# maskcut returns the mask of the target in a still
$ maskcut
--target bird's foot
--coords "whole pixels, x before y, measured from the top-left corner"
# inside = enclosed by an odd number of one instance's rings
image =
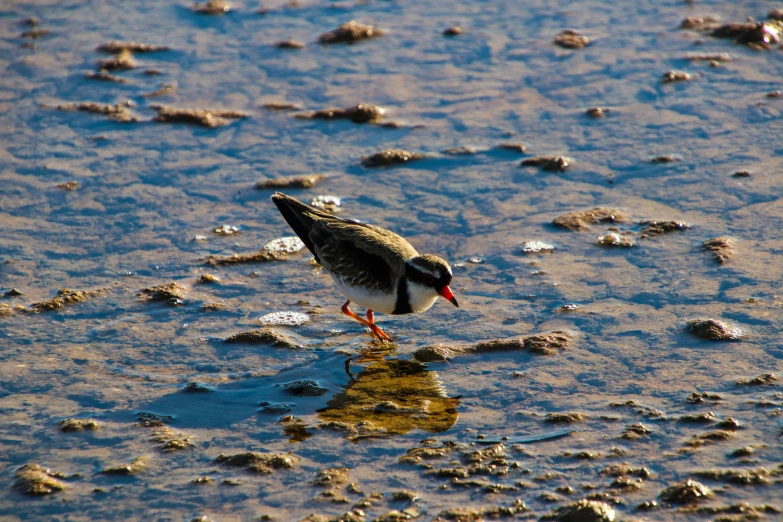
[[[386,334],[380,327],[373,323],[369,327],[373,334],[377,336],[379,340],[384,341],[393,342],[391,337]]]

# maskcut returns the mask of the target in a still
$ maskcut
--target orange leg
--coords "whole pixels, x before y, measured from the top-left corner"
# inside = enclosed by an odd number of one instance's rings
[[[370,323],[370,328],[378,337],[382,339],[391,341],[391,338],[378,326],[374,322],[374,310],[368,310],[366,315],[368,320]]]
[[[371,331],[381,339],[391,340],[391,338],[380,329],[374,322],[373,310],[368,310],[367,314],[368,320],[366,320],[357,315],[349,309],[350,299],[342,306],[342,312],[346,315],[369,327]]]

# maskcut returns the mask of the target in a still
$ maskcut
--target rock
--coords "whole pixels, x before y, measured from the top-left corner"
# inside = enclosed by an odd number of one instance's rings
[[[282,49],[302,49],[307,46],[303,43],[289,38],[285,40],[279,41],[274,44],[275,47]]]
[[[698,413],[682,415],[676,418],[678,422],[698,424],[707,424],[712,423],[717,421],[717,416],[712,412],[701,412],[703,413]]]
[[[307,247],[298,236],[285,236],[283,237],[274,239],[269,241],[263,245],[262,250],[268,252],[276,254],[292,254],[303,250]]]
[[[263,108],[269,111],[281,111],[300,110],[301,108],[299,105],[291,103],[283,102],[269,102],[262,104]]]
[[[257,189],[264,190],[270,189],[275,190],[290,188],[299,189],[307,189],[315,186],[327,177],[323,175],[315,174],[314,175],[296,176],[283,177],[266,180],[261,180],[257,182],[255,186]]]
[[[580,231],[589,228],[589,224],[604,223],[620,223],[629,221],[627,217],[621,210],[601,207],[597,207],[588,211],[576,212],[570,212],[554,219],[552,222],[553,226],[569,229],[567,230]]]
[[[438,345],[428,346],[420,348],[413,352],[413,358],[421,362],[442,362],[446,361],[462,352],[461,347],[440,344]]]
[[[675,504],[689,504],[701,502],[712,497],[713,493],[711,489],[698,482],[688,478],[686,481],[673,485],[661,492],[661,496],[662,500]]]
[[[497,148],[518,152],[523,154],[526,152],[527,146],[526,144],[519,142],[506,142],[497,144]]]
[[[639,233],[643,236],[656,236],[678,231],[686,230],[691,228],[691,225],[683,222],[671,221],[644,221],[640,224],[644,226]]]
[[[221,281],[220,280],[219,278],[211,274],[202,274],[197,278],[197,282],[201,284],[217,284]]]
[[[610,112],[610,108],[600,107],[587,108],[586,115],[593,118],[602,118],[606,116],[606,114]]]
[[[374,27],[362,24],[355,21],[350,21],[340,25],[339,27],[332,31],[321,34],[318,39],[324,45],[339,43],[354,43],[359,41],[377,37],[383,35],[383,32]]]
[[[208,393],[216,391],[211,387],[203,383],[197,382],[188,382],[182,389],[182,393]]]
[[[240,228],[235,225],[226,224],[218,226],[212,229],[212,232],[217,235],[224,236],[228,236],[233,235],[239,232]]]
[[[287,403],[272,403],[267,401],[263,401],[258,404],[262,407],[258,410],[260,414],[261,413],[276,415],[281,415],[290,412],[292,408],[293,404]]]
[[[546,422],[557,424],[566,424],[582,422],[588,418],[587,414],[580,412],[568,412],[566,413],[551,413],[547,414],[546,418]]]
[[[719,469],[700,471],[694,472],[695,475],[712,480],[716,480],[741,485],[751,485],[768,484],[771,478],[779,474],[777,470],[770,470],[762,467],[753,469]],[[700,486],[706,489],[711,494],[708,488],[696,482]]]
[[[684,29],[696,29],[700,28],[706,24],[716,23],[717,19],[710,17],[701,18],[693,17],[688,17],[681,21],[680,27]]]
[[[315,380],[300,380],[284,384],[283,386],[286,392],[293,395],[302,396],[321,396],[329,391],[325,388],[321,387]]]
[[[240,332],[227,337],[223,342],[231,343],[266,344],[276,346],[281,346],[289,348],[298,348],[298,345],[289,336],[268,328],[257,329]]]
[[[731,55],[727,53],[713,53],[709,54],[689,54],[685,56],[685,59],[694,62],[704,61],[711,62],[715,62],[719,63],[732,61]]]
[[[414,351],[413,358],[422,362],[446,361],[458,355],[516,350],[528,350],[538,354],[550,355],[558,353],[569,346],[573,340],[573,335],[564,331],[556,331],[549,333],[517,338],[486,340],[470,345],[446,345],[442,344],[424,347]]]
[[[735,383],[738,385],[748,385],[752,386],[769,385],[773,385],[779,380],[777,374],[773,373],[766,373],[757,376],[753,378],[746,380],[739,380]]]
[[[661,155],[655,156],[650,159],[650,162],[655,164],[672,163],[679,161],[679,158],[670,154]]]
[[[690,332],[699,337],[706,340],[739,340],[745,335],[741,328],[735,326],[731,326],[721,321],[709,319],[707,320],[691,320],[686,323],[686,327]]]
[[[636,246],[636,242],[628,235],[615,232],[607,232],[607,233],[597,237],[596,242],[597,246],[628,248]]]
[[[248,114],[239,111],[208,109],[192,109],[178,108],[161,105],[151,105],[150,107],[157,112],[157,116],[151,121],[162,123],[183,123],[196,125],[209,128],[214,128],[228,124],[227,120],[249,118]]]
[[[168,283],[142,289],[137,295],[140,297],[145,297],[151,301],[159,301],[184,300],[184,295],[185,289],[177,283]]]
[[[522,246],[521,252],[526,254],[539,253],[549,253],[554,252],[555,248],[554,246],[548,243],[540,241],[525,241]]]
[[[475,148],[467,146],[456,146],[458,147],[453,147],[446,149],[440,152],[446,155],[458,156],[465,155],[474,155],[478,153],[478,150]]]
[[[230,8],[229,4],[223,0],[209,0],[204,3],[197,3],[193,4],[192,9],[196,13],[208,15],[223,15],[229,12]]]
[[[552,513],[542,518],[546,519],[555,520],[559,522],[611,522],[615,520],[616,512],[608,503],[592,500],[582,499],[577,502],[563,506],[557,509]]]
[[[310,205],[320,210],[334,214],[338,213],[340,210],[341,202],[341,198],[337,196],[327,195],[319,195],[310,200]]]
[[[35,313],[62,309],[66,306],[83,302],[89,299],[102,295],[107,289],[89,290],[73,290],[64,288],[57,291],[57,296],[51,299],[34,303],[30,305],[29,311]]]
[[[361,163],[364,167],[371,168],[384,167],[402,164],[421,159],[424,157],[420,154],[399,149],[388,149],[363,158]]]
[[[565,171],[570,165],[572,161],[570,158],[563,156],[538,156],[526,159],[521,162],[521,166],[537,166],[547,171],[558,172]]]
[[[283,259],[288,256],[282,252],[276,252],[263,249],[255,253],[240,255],[236,254],[229,256],[209,256],[204,263],[211,266],[219,266],[249,263],[264,263]]]
[[[17,489],[26,494],[39,496],[49,494],[66,489],[66,485],[60,480],[64,475],[36,464],[26,464],[16,470],[16,477],[14,485]]]
[[[105,105],[88,102],[81,102],[79,103],[70,103],[58,105],[54,108],[61,111],[77,111],[86,112],[103,115],[115,121],[129,123],[134,122],[138,122],[139,118],[128,109],[132,106],[131,102],[119,102],[113,105]]]
[[[261,324],[265,326],[299,326],[305,324],[310,321],[310,316],[304,313],[292,311],[283,311],[279,312],[274,312],[263,315],[258,319]]]
[[[136,66],[132,53],[126,49],[121,51],[114,57],[97,61],[97,68],[100,70],[110,71],[115,70],[127,70],[134,69]]]
[[[66,419],[58,422],[57,424],[61,431],[65,432],[92,431],[97,430],[99,427],[98,423],[92,419]]]
[[[215,460],[215,462],[229,466],[236,467],[242,467],[254,472],[264,474],[271,474],[274,470],[291,469],[298,462],[299,458],[290,454],[265,454],[253,452],[247,452],[231,455],[226,455],[221,453]]]
[[[323,109],[312,113],[306,113],[295,116],[301,119],[324,119],[328,120],[337,119],[348,119],[356,123],[376,122],[382,118],[386,112],[385,108],[369,104],[359,104],[355,106],[342,109],[338,108]]]
[[[736,43],[752,45],[765,48],[768,48],[780,41],[783,30],[783,23],[776,20],[771,20],[766,22],[731,23],[722,25],[712,31],[711,36],[721,38],[733,38]]]
[[[350,469],[346,467],[342,467],[340,468],[330,468],[321,470],[316,474],[316,478],[312,481],[316,485],[326,487],[333,487],[342,485],[348,483],[350,477],[349,473]]]
[[[720,264],[724,264],[733,257],[734,252],[735,240],[727,236],[719,236],[705,241],[702,245],[705,250],[712,253],[715,260]]]
[[[607,465],[599,472],[603,475],[608,475],[613,477],[630,476],[636,476],[643,479],[651,478],[653,474],[650,469],[643,467],[635,467],[625,462]]]
[[[68,182],[62,183],[57,185],[58,188],[71,192],[76,190],[81,187],[81,184],[77,181],[70,181]]]
[[[584,36],[573,30],[563,30],[554,40],[555,44],[561,47],[569,49],[580,49],[588,45],[589,41],[588,37]]]
[[[687,73],[680,71],[669,71],[663,74],[662,79],[663,83],[671,83],[687,81],[691,80],[691,75]]]
[[[129,464],[125,465],[121,465],[105,468],[100,472],[103,474],[128,475],[135,475],[142,471],[146,468],[147,462],[145,457],[141,456],[136,458]]]
[[[396,491],[392,493],[392,500],[399,501],[406,501],[412,503],[419,499],[421,497],[418,493],[408,490],[399,490],[401,491]]]
[[[141,43],[133,41],[127,42],[117,41],[115,40],[98,46],[95,51],[113,54],[119,54],[125,51],[140,53],[160,52],[169,50],[169,46],[159,46]]]
[[[641,423],[634,423],[634,424],[626,426],[621,438],[629,440],[637,440],[646,436],[652,433],[648,428]]]

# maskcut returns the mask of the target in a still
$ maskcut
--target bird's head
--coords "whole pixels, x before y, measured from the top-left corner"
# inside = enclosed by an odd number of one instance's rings
[[[425,295],[431,295],[434,300],[437,296],[441,296],[451,302],[454,306],[459,307],[459,305],[449,286],[452,279],[452,272],[450,267],[446,261],[436,256],[427,254],[413,257],[407,261],[406,273],[406,277],[415,290]]]

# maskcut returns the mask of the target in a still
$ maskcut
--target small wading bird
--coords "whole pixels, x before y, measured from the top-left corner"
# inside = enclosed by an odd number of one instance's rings
[[[403,314],[423,312],[430,308],[440,295],[458,307],[458,303],[449,287],[452,277],[451,268],[445,260],[433,255],[420,255],[405,239],[394,233],[379,227],[336,217],[307,205],[290,196],[277,192],[271,198],[287,222],[326,271],[332,276],[340,292],[348,299],[342,307],[342,312],[365,325],[380,339],[390,340],[389,336],[374,323],[374,311],[390,314]],[[353,313],[349,308],[351,301],[367,309],[366,320]]]

